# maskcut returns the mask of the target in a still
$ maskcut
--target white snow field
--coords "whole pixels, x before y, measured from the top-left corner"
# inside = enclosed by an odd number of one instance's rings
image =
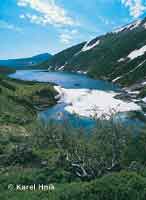
[[[56,91],[57,90],[61,97],[59,101],[64,103],[66,104],[65,109],[67,111],[72,114],[77,114],[81,116],[88,117],[93,117],[100,118],[104,115],[106,119],[110,119],[111,113],[132,111],[141,110],[140,106],[133,102],[125,102],[121,100],[114,98],[117,94],[116,92],[107,92],[98,90],[80,89],[66,89],[59,86],[55,86]]]
[[[132,60],[140,56],[144,55],[144,54],[146,51],[146,45],[144,46],[139,49],[137,49],[131,52],[128,56],[128,58]]]
[[[100,40],[97,40],[94,44],[90,45],[88,44],[92,41],[88,41],[84,46],[81,51],[83,52],[88,51],[92,49],[98,45],[100,44]]]

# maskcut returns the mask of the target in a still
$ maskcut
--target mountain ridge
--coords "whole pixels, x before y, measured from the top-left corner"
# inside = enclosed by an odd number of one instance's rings
[[[146,49],[145,51],[146,45],[146,17],[142,20],[137,20],[112,32],[97,37],[87,42],[84,42],[64,50],[56,54],[48,61],[42,64],[51,70],[72,71],[79,72],[77,71],[83,72],[87,72],[91,76],[95,78],[103,79],[104,78],[121,84],[127,86],[131,85],[141,80],[145,79],[146,73]],[[136,55],[130,58],[134,54]]]
[[[38,64],[39,66],[39,64],[48,60],[52,57],[52,55],[48,53],[42,53],[44,54],[40,54],[30,57],[26,58],[10,59],[4,60],[0,60],[0,66],[7,67],[17,68],[19,69],[27,67],[33,67],[37,65]]]

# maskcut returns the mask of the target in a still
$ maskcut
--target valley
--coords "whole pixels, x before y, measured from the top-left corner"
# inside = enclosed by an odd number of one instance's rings
[[[23,70],[9,75],[11,78],[1,74],[0,87],[0,159],[0,198],[16,200],[23,199],[33,200],[46,199],[52,200],[85,199],[89,200],[97,198],[97,192],[101,195],[100,200],[109,200],[109,193],[112,200],[117,194],[117,188],[125,187],[124,191],[119,189],[118,200],[125,198],[131,199],[131,189],[134,195],[138,194],[139,199],[139,187],[141,188],[140,197],[145,197],[144,189],[146,184],[145,173],[145,145],[146,133],[144,127],[139,127],[135,124],[128,127],[122,125],[120,121],[113,123],[113,115],[107,121],[97,119],[94,128],[90,129],[89,135],[81,126],[75,127],[68,121],[64,120],[59,123],[51,120],[46,122],[38,120],[36,113],[45,112],[46,109],[51,109],[57,105],[58,94],[54,89],[58,90],[60,86],[52,85],[55,81],[62,86],[61,90],[67,93],[68,97],[64,96],[66,98],[76,98],[74,90],[82,90],[86,102],[87,99],[85,86],[98,91],[98,96],[105,91],[106,95],[111,94],[111,91],[119,91],[119,88],[111,83],[104,81],[91,79],[85,75],[62,73],[54,72],[50,73],[45,71],[37,70]],[[18,182],[21,185],[28,185],[35,184],[37,189],[38,184],[53,184],[54,191],[42,191],[36,190],[32,191],[21,191],[16,190]],[[8,188],[9,184],[13,185],[13,190]],[[134,135],[137,128],[139,134]],[[81,98],[81,92],[77,98]],[[116,100],[112,99],[115,105]],[[39,83],[35,80],[39,78]],[[112,182],[112,192],[110,186]],[[108,103],[109,99],[105,96]],[[53,114],[55,119],[58,117]],[[90,98],[88,104],[92,101]],[[19,80],[15,78],[19,76]],[[70,102],[68,106],[72,106]],[[128,188],[130,192],[126,192]],[[94,100],[96,98],[91,96]],[[67,92],[72,91],[72,93]]]
[[[39,55],[31,58],[4,61],[5,65],[0,68],[0,199],[7,200],[41,200],[97,200],[111,200],[115,199],[120,200],[146,200],[146,158],[145,160],[146,150],[145,146],[146,140],[145,116],[146,110],[146,19],[142,19],[134,22],[114,31],[64,50],[48,58],[48,54]],[[53,191],[27,191],[23,192],[17,191],[17,184],[25,185],[53,184]]]

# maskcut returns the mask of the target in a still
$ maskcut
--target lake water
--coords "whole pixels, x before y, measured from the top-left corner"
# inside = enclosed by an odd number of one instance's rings
[[[9,76],[12,78],[29,81],[48,82],[54,83],[66,89],[88,89],[92,91],[92,90],[103,91],[108,93],[113,92],[119,92],[120,88],[116,85],[106,81],[100,80],[95,80],[85,75],[81,74],[70,73],[64,72],[51,72],[39,70],[19,70]],[[88,117],[81,116],[73,114],[70,113],[65,110],[66,103],[62,102],[61,102],[56,105],[44,111],[39,112],[37,117],[47,121],[52,119],[60,122],[65,121],[69,122],[73,125],[79,127],[91,127],[95,124],[94,120]],[[122,115],[121,113],[121,118],[126,118],[124,112]],[[136,120],[134,123],[139,123],[140,122]],[[104,98],[103,101],[107,101]],[[131,123],[133,123],[132,119]],[[130,118],[129,121],[130,122]]]
[[[61,86],[65,88],[81,88],[94,89],[108,91],[119,91],[120,88],[114,84],[111,83],[106,81],[100,80],[95,80],[83,74],[70,73],[66,72],[53,72],[38,70],[19,70],[9,76],[9,77],[18,79],[23,80],[30,81],[49,82],[54,83]]]

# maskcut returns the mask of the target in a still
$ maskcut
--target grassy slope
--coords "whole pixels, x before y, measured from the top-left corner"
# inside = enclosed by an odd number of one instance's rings
[[[51,56],[53,57],[49,60],[45,62],[44,62],[40,65],[38,66],[43,67],[49,68],[47,67],[52,67],[53,70],[55,67],[59,67],[60,66],[65,65],[66,61],[68,61],[68,59],[71,59],[74,54],[75,54],[80,51],[80,50],[83,46],[85,43],[86,42],[79,44],[70,48],[66,49],[63,51],[59,53],[54,56]]]
[[[110,127],[97,127],[97,129],[92,132],[90,138],[80,130],[73,129],[69,126],[65,128],[61,126],[49,125],[46,130],[41,126],[33,126],[27,130],[32,133],[24,137],[18,135],[9,137],[4,133],[0,138],[0,198],[4,200],[17,200],[21,199],[34,200],[85,200],[114,200],[145,200],[146,194],[145,188],[146,186],[146,172],[144,167],[146,150],[144,149],[145,143],[146,135],[138,136],[135,138],[131,137],[124,142],[123,139],[128,133],[124,129],[117,127],[119,132],[118,136],[122,146],[120,146],[120,161],[125,171],[117,172],[105,172],[105,168],[110,166],[112,158],[113,149],[112,149],[114,129],[112,134]],[[28,185],[36,184],[37,187],[40,184],[48,185],[50,183],[55,185],[55,191],[52,192],[48,191],[15,191],[15,189],[12,191],[8,189],[8,184],[13,184],[14,188],[15,188],[17,184]],[[71,163],[83,164],[87,172],[91,166],[91,172],[101,172],[91,178],[89,177],[78,177]],[[131,161],[135,161],[133,166],[132,168]],[[69,160],[66,159],[67,152]],[[120,134],[123,134],[122,140]]]
[[[5,73],[9,73],[6,70],[4,75],[4,73],[1,73],[0,80],[0,125],[1,127],[0,132],[6,131],[7,130],[11,130],[11,128],[16,127],[14,128],[19,127],[31,122],[35,120],[37,115],[37,110],[42,110],[55,104],[56,102],[55,98],[56,93],[52,86],[48,84],[42,83],[33,83],[22,81],[13,80],[6,77]],[[24,130],[23,128],[20,130]],[[7,124],[7,129],[6,127]]]
[[[0,196],[3,200],[9,200],[7,199],[16,200],[20,200],[18,199],[27,200],[62,200],[115,200],[145,200],[146,194],[145,188],[146,186],[146,178],[144,174],[143,175],[139,175],[133,172],[134,173],[121,172],[123,173],[114,173],[96,180],[89,183],[79,183],[63,184],[59,186],[59,185],[55,184],[55,191],[43,191],[41,192],[37,190],[35,191],[17,192],[13,191],[9,192],[1,193]]]
[[[10,68],[6,67],[4,67],[0,66],[0,75],[1,77],[8,74],[15,72],[15,69]]]
[[[146,179],[144,174],[144,167],[146,150],[145,149],[146,134],[144,132],[136,137],[130,137],[133,129],[128,130],[120,126],[116,127],[106,126],[97,123],[96,129],[91,132],[89,137],[85,134],[83,130],[78,129],[74,129],[67,124],[61,125],[51,124],[46,125],[37,123],[30,123],[35,117],[36,110],[34,107],[36,100],[36,96],[40,99],[41,95],[36,95],[37,92],[41,93],[42,89],[50,92],[52,87],[45,84],[32,83],[16,81],[3,77],[0,82],[1,93],[0,98],[1,105],[0,108],[1,115],[0,130],[0,198],[4,200],[17,200],[21,199],[34,200],[62,200],[92,200],[96,199],[103,200],[111,200],[115,199],[120,200],[145,200],[145,195]],[[43,184],[47,185],[52,182],[55,186],[55,192],[28,191],[24,192],[12,191],[8,189],[8,185],[13,184],[15,188],[17,183],[26,185],[37,184]],[[130,172],[110,173],[105,172],[111,165],[113,158],[113,147],[117,149],[117,155],[119,155],[119,161],[122,168]],[[73,168],[72,163],[78,163],[84,166],[85,168],[92,176],[79,177],[77,174],[81,170]],[[134,160],[136,164],[130,171],[130,165]],[[27,121],[21,121],[23,117]],[[66,159],[68,154],[68,160]]]

